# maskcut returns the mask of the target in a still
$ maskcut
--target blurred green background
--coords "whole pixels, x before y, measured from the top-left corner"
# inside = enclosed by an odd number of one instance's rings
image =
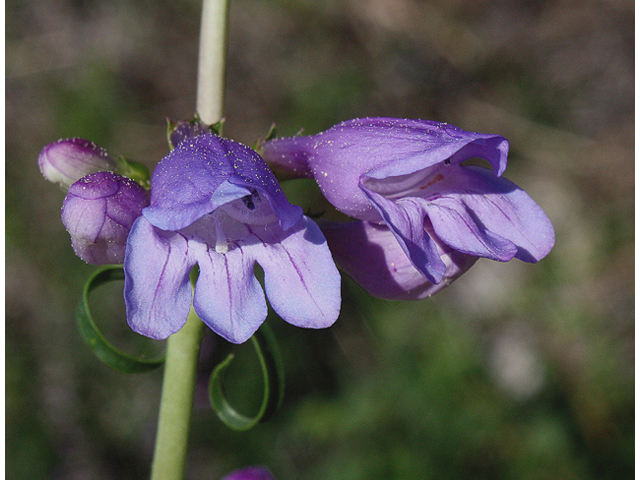
[[[548,213],[558,233],[554,250],[540,264],[478,262],[469,273],[432,299],[409,303],[376,301],[345,280],[343,313],[334,327],[320,332],[296,329],[277,319],[269,319],[279,338],[287,372],[287,392],[282,410],[272,420],[245,434],[228,431],[207,407],[205,376],[230,348],[210,335],[204,345],[186,478],[215,479],[240,466],[262,462],[280,479],[632,479],[634,455],[634,3],[622,0],[432,0],[231,0],[225,135],[251,145],[275,120],[281,134],[315,133],[343,120],[363,116],[394,116],[445,121],[469,130],[501,134],[511,141],[510,161],[506,176],[524,188]],[[79,136],[152,167],[166,154],[165,118],[190,118],[194,108],[200,2],[131,0],[7,0],[6,5],[6,469],[7,479],[142,479],[149,476],[162,371],[130,377],[104,367],[83,344],[74,324],[74,310],[84,281],[94,269],[75,257],[58,215],[64,194],[41,177],[35,159],[43,146],[62,137]],[[237,375],[229,380],[230,395],[250,410],[261,385],[250,345],[238,349]],[[114,341],[130,349],[141,348],[126,327],[118,286],[95,301],[107,306],[99,321]]]

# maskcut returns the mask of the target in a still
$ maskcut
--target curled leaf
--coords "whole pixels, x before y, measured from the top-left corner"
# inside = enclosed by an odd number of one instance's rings
[[[96,271],[89,279],[85,285],[82,297],[77,310],[77,324],[83,338],[98,358],[104,363],[116,370],[125,373],[144,373],[157,368],[164,363],[164,353],[152,358],[137,358],[121,351],[111,344],[100,331],[94,321],[90,311],[89,302],[89,294],[100,286],[113,281],[124,281],[124,274],[122,266],[115,266],[106,266]]]
[[[211,406],[221,421],[231,428],[237,431],[245,431],[254,427],[260,422],[268,420],[281,405],[284,393],[284,372],[278,347],[273,333],[265,322],[251,338],[253,344],[259,359],[263,375],[264,390],[262,404],[257,414],[252,417],[245,416],[233,408],[225,398],[222,385],[222,375],[234,358],[234,353],[229,354],[226,359],[216,366],[211,375],[209,383],[209,394]]]

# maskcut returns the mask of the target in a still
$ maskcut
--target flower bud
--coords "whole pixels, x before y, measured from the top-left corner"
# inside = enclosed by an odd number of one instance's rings
[[[202,122],[197,114],[189,120],[183,120],[174,122],[167,118],[167,136],[170,148],[173,149],[179,145],[184,140],[208,133],[214,133],[221,136],[221,131],[223,120],[213,125],[208,125]]]
[[[71,185],[63,203],[61,215],[63,224],[71,236],[72,246],[76,255],[88,263],[93,265],[123,263],[126,241],[133,222],[141,215],[141,210],[149,204],[148,192],[135,181],[111,172],[102,171],[87,175]]]
[[[39,168],[46,179],[61,186],[63,190],[67,190],[73,183],[92,173],[103,171],[113,171],[117,168],[114,158],[103,149],[92,142],[78,138],[62,139],[47,145],[42,150],[38,158]]]

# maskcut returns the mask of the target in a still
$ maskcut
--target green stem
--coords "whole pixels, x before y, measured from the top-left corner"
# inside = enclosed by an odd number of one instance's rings
[[[156,442],[150,480],[181,480],[184,476],[193,403],[193,399],[197,364],[204,325],[191,308],[186,325],[168,339]],[[203,122],[212,124],[221,119],[224,106],[224,83],[228,0],[203,0],[201,26],[196,109]]]
[[[169,337],[167,344],[167,349],[156,442],[152,467],[151,480],[179,480],[183,478],[184,474],[187,452],[196,376],[196,371],[204,325],[192,308],[186,323],[181,330]]]
[[[225,60],[227,43],[226,39],[228,8],[228,0],[203,0],[201,24],[198,75],[197,100],[196,105],[197,111],[202,121],[207,124],[213,124],[222,119],[224,106],[225,70]]]

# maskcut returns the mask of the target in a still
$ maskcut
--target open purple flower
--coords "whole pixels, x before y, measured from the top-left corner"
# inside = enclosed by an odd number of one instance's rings
[[[74,252],[87,263],[96,265],[103,264],[123,264],[127,237],[134,222],[141,214],[143,208],[149,205],[149,193],[136,182],[112,172],[97,172],[86,176],[71,185],[64,200],[61,212],[62,222],[70,235]]]
[[[192,291],[189,278],[190,271],[197,264],[200,272],[193,297],[193,307],[201,319],[215,332],[233,343],[245,342],[256,331],[267,315],[265,296],[253,270],[256,262],[263,268],[266,294],[275,312],[288,323],[305,328],[322,328],[330,326],[337,318],[340,306],[340,278],[322,233],[315,223],[303,215],[301,208],[288,202],[269,168],[259,155],[245,146],[211,133],[184,140],[157,165],[152,178],[151,204],[134,224],[128,239],[125,257],[125,298],[128,322],[134,331],[156,339],[163,339],[179,330],[185,323],[192,300]]]
[[[506,261],[515,258],[528,262],[535,262],[547,255],[554,243],[554,230],[549,220],[540,207],[518,186],[501,177],[507,165],[508,141],[501,136],[468,132],[448,124],[429,121],[386,118],[366,118],[344,122],[316,135],[270,140],[263,145],[263,157],[277,168],[294,171],[300,176],[313,177],[328,200],[339,210],[352,217],[388,227],[413,266],[432,284],[438,284],[448,277],[448,267],[442,257],[443,246],[464,255]],[[474,157],[488,160],[493,170],[462,163]]]

